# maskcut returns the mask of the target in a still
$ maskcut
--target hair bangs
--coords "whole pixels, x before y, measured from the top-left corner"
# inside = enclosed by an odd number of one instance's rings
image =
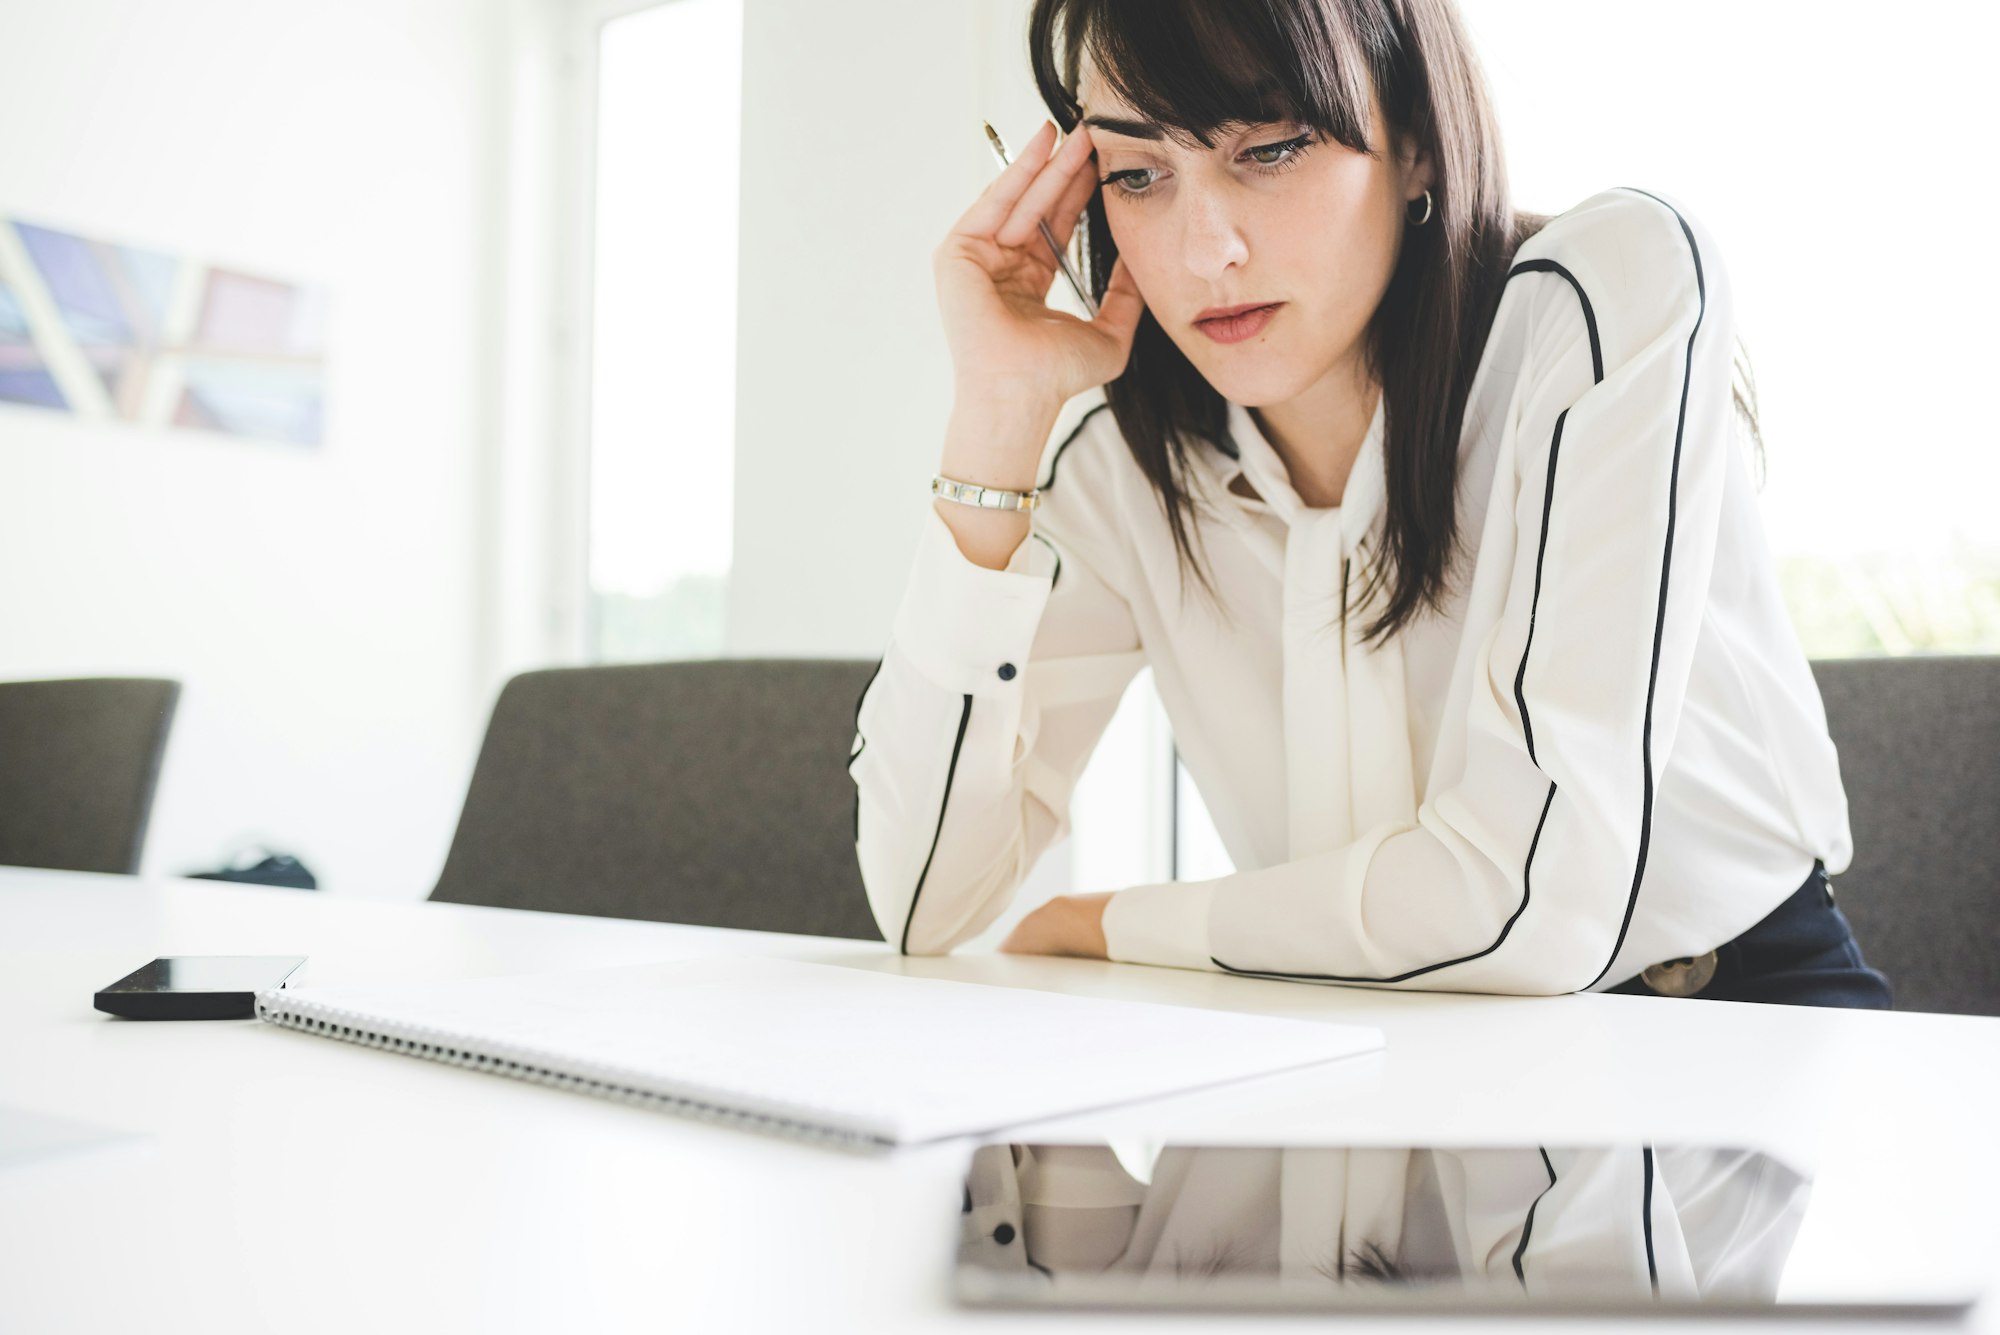
[[[1142,119],[1159,125],[1176,141],[1213,149],[1217,135],[1234,127],[1277,122],[1303,123],[1358,152],[1370,152],[1371,87],[1359,36],[1335,25],[1321,0],[1286,0],[1258,6],[1221,5],[1201,0],[1086,0],[1071,7],[1062,37],[1063,69],[1051,69],[1046,60],[1055,42],[1035,45],[1036,76],[1046,103],[1072,110],[1064,130],[1072,130],[1084,110],[1076,100],[1085,56],[1109,89]]]

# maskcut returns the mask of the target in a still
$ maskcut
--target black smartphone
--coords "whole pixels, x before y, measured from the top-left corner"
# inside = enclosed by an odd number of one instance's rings
[[[253,1016],[256,991],[284,987],[290,975],[306,962],[304,956],[266,956],[228,955],[161,957],[95,993],[95,1008],[108,1014],[140,1020],[184,1020],[246,1018]]]

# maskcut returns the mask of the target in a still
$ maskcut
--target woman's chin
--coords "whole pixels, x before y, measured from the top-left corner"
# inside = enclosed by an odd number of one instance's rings
[[[1246,407],[1263,408],[1288,402],[1304,392],[1312,382],[1312,377],[1295,373],[1282,366],[1215,365],[1216,359],[1210,357],[1208,365],[1198,367],[1210,385],[1226,400]]]

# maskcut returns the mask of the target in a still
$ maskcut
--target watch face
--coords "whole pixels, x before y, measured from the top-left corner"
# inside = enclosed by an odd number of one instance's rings
[[[1149,1145],[995,1143],[975,1151],[964,1184],[956,1278],[960,1301],[975,1305],[1237,1309],[1274,1308],[1476,1311],[1910,1311],[1965,1307],[1977,1296],[1977,1276],[1955,1283],[1927,1260],[1921,1242],[1901,1252],[1871,1236],[1860,1248],[1870,1265],[1848,1264],[1837,1231],[1800,1252],[1814,1181],[1796,1167],[1762,1151],[1694,1145],[1529,1145],[1462,1147]]]
[[[1697,994],[1714,978],[1719,962],[1718,952],[1711,950],[1698,957],[1676,959],[1652,965],[1641,972],[1642,981],[1657,994],[1674,997],[1689,997]]]

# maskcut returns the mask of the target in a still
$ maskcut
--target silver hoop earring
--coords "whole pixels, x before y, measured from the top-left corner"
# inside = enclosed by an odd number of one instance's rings
[[[1432,218],[1433,205],[1431,192],[1426,188],[1423,195],[1423,211],[1421,217],[1411,216],[1406,208],[1406,218],[1411,226],[1422,226]],[[1413,205],[1415,201],[1408,202]]]

